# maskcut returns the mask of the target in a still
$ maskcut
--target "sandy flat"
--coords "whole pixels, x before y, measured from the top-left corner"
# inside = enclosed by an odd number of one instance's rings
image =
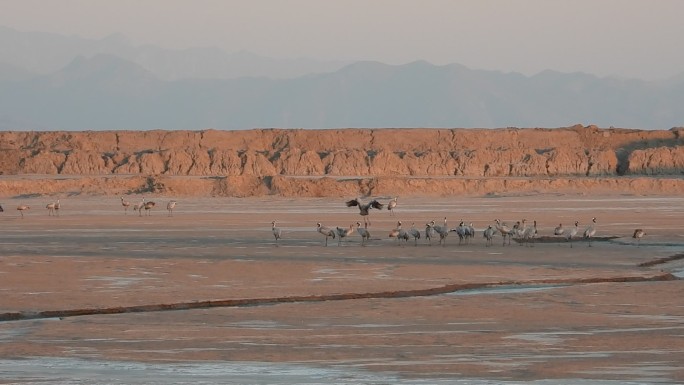
[[[363,221],[356,208],[344,207],[344,198],[195,198],[179,201],[172,218],[164,209],[170,197],[145,197],[159,202],[149,217],[124,212],[117,197],[74,196],[63,199],[59,217],[48,217],[45,198],[5,198],[0,216],[0,341],[0,383],[80,380],[85,383],[181,383],[191,377],[211,383],[487,383],[546,380],[552,383],[684,383],[684,284],[674,277],[682,275],[684,260],[675,258],[645,267],[638,265],[684,253],[681,222],[684,217],[684,196],[615,196],[553,195],[480,198],[400,198],[394,217],[387,210],[370,212],[372,240],[364,247],[356,233],[338,245],[338,239],[328,241],[315,231],[316,223],[340,227]],[[481,231],[498,218],[511,224],[520,219],[537,220],[539,235],[547,238],[560,222],[568,229],[577,220],[582,231],[596,216],[599,239],[589,248],[587,242],[538,242],[528,246],[503,246],[500,235],[486,248]],[[441,223],[446,215],[450,228],[463,220],[477,227],[477,238],[461,246],[455,233],[449,234],[444,247],[421,240],[401,245],[387,235],[399,219],[406,230],[413,223],[422,231],[429,220]],[[648,233],[638,247],[630,235],[637,226]],[[270,229],[274,219],[284,236],[276,245]],[[23,220],[14,208],[21,203],[32,205]]]

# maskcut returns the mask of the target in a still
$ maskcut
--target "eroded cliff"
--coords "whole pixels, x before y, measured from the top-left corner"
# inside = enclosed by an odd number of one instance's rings
[[[379,180],[385,186],[393,185],[398,190],[420,191],[422,184],[447,183],[453,191],[455,184],[511,183],[518,177],[525,182],[547,180],[554,183],[579,177],[600,177],[607,180],[629,180],[656,175],[680,182],[684,168],[684,129],[651,131],[574,126],[554,129],[377,129],[301,130],[266,129],[243,131],[125,131],[87,132],[0,132],[0,172],[5,176],[43,175],[95,180],[101,179],[140,180],[138,189],[180,192],[172,177],[194,177],[210,187],[196,189],[204,194],[241,196],[269,194],[319,196],[348,194],[345,182],[355,180],[353,189],[377,191]],[[10,186],[4,184],[5,195],[11,195]],[[359,180],[377,185],[363,187]],[[136,186],[128,186],[128,191],[136,191]],[[503,184],[492,188],[506,189]]]

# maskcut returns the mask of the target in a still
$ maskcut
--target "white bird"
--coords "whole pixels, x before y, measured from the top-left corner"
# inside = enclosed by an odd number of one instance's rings
[[[340,246],[343,239],[351,235],[354,231],[353,225],[351,225],[347,228],[344,228],[336,227],[336,229],[338,237],[338,246]]]
[[[495,231],[495,229],[491,226],[493,225],[489,225],[487,229],[484,230],[484,237],[486,240],[485,246],[487,247],[492,245],[493,243],[493,238]]]
[[[122,196],[119,198],[121,199],[121,203],[124,209],[125,213],[125,215],[127,215],[127,211],[130,205],[131,205],[129,201],[124,200],[124,197]],[[135,207],[134,210],[136,210]]]
[[[390,211],[390,215],[393,216],[394,214],[393,210],[397,205],[397,201],[398,197],[394,197],[387,205],[387,209]]]
[[[412,223],[411,230],[410,228],[409,233],[414,239],[414,246],[417,246],[417,240],[420,239],[421,235],[420,231],[415,228],[415,223]]]
[[[568,241],[570,242],[570,246],[572,249],[572,239],[577,235],[578,231],[578,221],[575,221],[575,226],[567,233],[566,237],[566,241]]]
[[[53,215],[55,212],[55,202],[51,202],[46,205],[46,209],[48,209],[48,212],[49,216]]]
[[[172,200],[167,203],[167,207],[166,208],[169,213],[168,216],[173,216],[173,210],[175,207],[177,203],[175,200]]]
[[[55,204],[54,206],[54,210],[57,216],[59,216],[60,204],[60,200],[58,199]]]
[[[358,206],[360,215],[363,216],[365,225],[370,227],[370,222],[367,218],[369,214],[370,209],[373,208],[380,210],[383,208],[383,204],[374,199],[368,203],[364,204],[357,198],[346,202],[346,207]]]
[[[506,238],[507,236],[509,240],[508,244],[510,245],[512,229],[508,227],[509,226],[505,223],[501,223],[499,219],[495,219],[496,227],[496,228],[501,234],[503,238],[503,245],[506,245]]]
[[[635,230],[632,237],[636,239],[637,239],[637,244],[639,247],[640,243],[640,240],[645,234],[644,230],[639,228],[640,229],[635,229]]]
[[[31,209],[30,208],[30,206],[26,205],[19,205],[17,208],[17,209],[20,213],[22,218],[24,217],[23,211]]]
[[[362,238],[362,245],[365,245],[365,241],[368,240],[370,240],[370,232],[366,229],[368,228],[361,228],[361,226],[360,222],[356,222],[357,226],[357,231]]]
[[[328,242],[328,237],[332,236],[333,239],[335,239],[335,232],[331,229],[325,226],[321,225],[321,223],[317,223],[317,231],[322,234],[326,236],[325,241],[325,246],[327,246]]]
[[[278,241],[281,237],[281,235],[282,233],[280,228],[276,227],[276,221],[272,221],[272,232],[275,238],[276,243],[277,245]]]
[[[397,221],[397,228],[393,229],[389,234],[390,239],[396,236],[397,240],[398,245],[400,240],[408,241],[409,237],[408,233],[405,230],[401,229],[402,225],[401,221]]]
[[[592,237],[596,234],[596,225],[595,227],[596,221],[596,217],[592,218],[592,224],[586,228],[584,232],[583,237],[588,240],[588,246],[591,246],[591,241]]]
[[[562,235],[564,233],[565,229],[564,230],[563,226],[561,222],[554,230],[554,235]]]

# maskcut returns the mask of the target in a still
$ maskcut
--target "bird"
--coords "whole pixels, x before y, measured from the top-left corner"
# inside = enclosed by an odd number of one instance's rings
[[[535,246],[534,245],[533,241],[537,233],[537,222],[535,219],[533,222],[533,226],[528,226],[523,228],[522,238],[525,243],[526,246]],[[530,241],[531,242],[533,243],[530,245]]]
[[[409,237],[408,233],[400,227],[402,227],[402,223],[403,222],[399,221],[397,223],[397,227],[394,229],[389,233],[389,237],[391,238],[396,237],[398,245],[400,240],[408,241]]]
[[[475,237],[475,229],[472,222],[470,222],[466,227],[467,232],[466,233],[466,237],[467,243],[469,243],[471,239]]]
[[[360,222],[356,222],[357,227],[357,231],[362,238],[362,245],[365,245],[365,241],[368,240],[370,240],[370,233],[367,229],[366,227],[362,228]]]
[[[151,209],[157,204],[153,201],[147,201],[149,202],[144,202],[143,208],[144,208],[147,216],[151,215]]]
[[[133,208],[134,211],[138,211],[139,212],[139,216],[141,216],[142,208],[143,208],[145,204],[145,200],[144,197],[143,197],[140,203],[134,205]]]
[[[644,230],[640,228],[636,229],[635,230],[632,237],[636,239],[637,239],[637,246],[640,246],[640,240],[645,234]]]
[[[448,226],[447,225],[447,219],[445,216],[444,220],[444,224],[443,226],[437,225],[435,225],[434,221],[430,222],[435,231],[439,236],[440,237],[439,242],[443,246],[445,246],[446,242],[446,237],[448,236],[449,230]]]
[[[562,235],[564,233],[565,229],[564,230],[563,226],[561,222],[554,230],[554,235]]]
[[[0,212],[4,212],[4,210],[0,204]]]
[[[578,221],[575,221],[575,226],[567,233],[566,237],[566,241],[568,241],[570,242],[570,246],[572,249],[572,239],[577,235],[578,231]]]
[[[450,231],[456,232],[459,237],[459,245],[461,245],[469,232],[469,231],[463,221],[461,221],[458,226]]]
[[[495,229],[491,226],[493,225],[489,225],[487,229],[484,230],[484,237],[486,240],[485,246],[487,247],[492,245],[493,243],[493,238],[495,231]]]
[[[125,200],[123,196],[121,196],[121,203],[124,209],[125,213],[125,215],[127,215],[127,211],[130,205],[130,202]],[[136,210],[135,207],[134,210]]]
[[[55,202],[51,202],[46,205],[46,209],[48,209],[48,215],[50,216],[54,214],[55,212]]]
[[[22,218],[24,217],[23,211],[31,209],[30,208],[30,206],[26,205],[19,205],[17,208],[17,209],[20,213]]]
[[[317,231],[322,234],[326,236],[325,241],[325,246],[327,246],[328,239],[331,235],[334,240],[335,238],[335,232],[331,229],[325,226],[321,225],[321,223],[317,223]]]
[[[411,230],[410,228],[409,233],[414,239],[414,246],[417,246],[417,240],[420,239],[421,235],[420,231],[415,228],[415,223],[412,223]]]
[[[172,200],[167,203],[167,207],[166,207],[168,212],[169,212],[168,216],[173,216],[173,210],[175,207],[177,202],[174,200]]]
[[[397,227],[390,231],[389,236],[390,238],[395,237],[397,237],[399,234],[400,229],[401,231],[401,221],[398,221],[397,223]]]
[[[393,210],[397,205],[397,201],[398,197],[394,197],[393,199],[389,201],[387,205],[387,209],[390,211],[390,215],[393,216],[394,214]]]
[[[506,245],[506,237],[510,238],[508,243],[510,246],[511,236],[511,230],[506,223],[501,223],[499,219],[495,219],[496,227],[496,228],[501,234],[503,238],[503,245]]]
[[[346,206],[349,207],[358,206],[360,214],[364,219],[364,223],[368,226],[370,226],[370,221],[367,220],[367,216],[369,215],[369,209],[374,208],[380,210],[383,208],[383,204],[374,199],[368,203],[364,204],[357,198],[346,202]]]
[[[431,224],[435,222],[434,221],[430,223],[426,223],[425,236],[425,237],[431,247],[431,239],[435,237],[436,236],[436,232]]]
[[[523,245],[522,239],[525,227],[526,218],[521,221],[518,221],[513,225],[512,230],[510,235],[509,233],[509,238],[512,234],[519,242],[519,246]]]
[[[60,204],[60,200],[58,199],[55,204],[54,207],[55,212],[57,216],[59,216]]]
[[[277,245],[278,241],[281,237],[282,232],[280,228],[276,227],[276,220],[272,221],[272,232],[275,238],[276,243]]]
[[[347,228],[344,228],[336,227],[336,229],[338,237],[338,246],[340,246],[343,239],[344,238],[351,235],[353,233],[354,229],[353,230],[353,225],[351,225]]]
[[[596,225],[595,227],[596,221],[596,217],[592,218],[592,224],[586,228],[583,234],[584,239],[588,239],[588,245],[590,248],[591,244],[591,240],[592,238],[596,233]]]

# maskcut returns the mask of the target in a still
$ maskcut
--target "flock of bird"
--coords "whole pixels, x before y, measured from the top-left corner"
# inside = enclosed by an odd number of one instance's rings
[[[456,228],[448,228],[446,216],[442,225],[437,225],[434,220],[426,223],[424,232],[419,231],[413,222],[409,230],[403,230],[401,221],[397,221],[397,226],[389,232],[389,238],[397,238],[397,244],[402,241],[406,243],[413,237],[415,247],[423,233],[427,242],[431,245],[433,239],[437,239],[442,246],[446,245],[446,239],[450,232],[455,232],[459,238],[459,244],[468,244],[475,237],[476,233],[472,223],[467,224],[462,220]],[[365,245],[371,238],[371,234],[368,228],[371,224],[368,218],[372,209],[382,210],[385,205],[374,199],[367,203],[363,203],[357,198],[345,202],[347,207],[358,207],[359,213],[365,221],[362,228],[360,222],[356,222],[356,226],[330,228],[317,222],[317,232],[325,236],[325,246],[328,246],[328,238],[338,239],[338,245],[341,245],[343,239],[349,237],[356,231],[361,237],[361,244]],[[515,239],[522,245],[533,246],[535,239],[538,235],[537,222],[533,221],[533,225],[528,225],[526,219],[516,222],[512,227],[496,218],[482,233],[487,247],[492,245],[494,236],[498,233],[502,236],[504,246],[511,243],[511,239]],[[565,239],[572,246],[572,241],[580,237],[579,221],[575,221],[573,226],[566,230],[561,223],[554,230],[554,235]],[[142,215],[143,209],[148,217],[151,212],[156,205],[155,201],[146,201],[143,196],[139,203],[133,204],[132,209]],[[587,240],[590,247],[597,230],[595,216],[581,234],[582,238]],[[60,201],[58,198],[55,202],[51,202],[46,205],[49,216],[59,216]],[[276,221],[272,221],[272,232],[277,244],[282,237],[282,230],[276,226]],[[394,211],[398,203],[398,197],[394,197],[386,204],[391,216],[395,215]],[[632,238],[636,239],[638,246],[645,235],[644,230],[639,228],[634,231]],[[173,216],[173,211],[177,203],[174,199],[167,203],[166,208],[169,216]],[[126,216],[131,203],[120,196],[121,203]],[[24,219],[24,211],[29,210],[30,206],[22,204],[16,208]],[[0,204],[0,212],[5,211]]]
[[[142,212],[144,209],[147,216],[151,215],[152,209],[156,206],[156,202],[152,201],[145,201],[145,197],[143,196],[140,202],[133,205],[133,211],[138,211],[140,217],[142,216]],[[173,211],[177,203],[178,202],[174,200],[170,200],[167,204],[166,208],[169,216],[173,216]],[[130,202],[125,200],[123,196],[120,197],[122,206],[123,206],[125,215],[127,215],[127,211],[131,204]]]
[[[138,211],[140,217],[143,211],[144,209],[146,215],[151,215],[151,211],[157,204],[153,201],[146,201],[144,197],[142,197],[141,201],[132,206],[133,211]],[[58,198],[56,201],[48,203],[46,207],[49,216],[59,216],[60,205],[60,201]],[[173,211],[178,201],[172,200],[167,203],[166,208],[169,216],[173,216]],[[19,204],[16,209],[20,212],[21,218],[24,218],[24,212],[30,209],[30,205]],[[129,201],[125,200],[123,196],[120,196],[121,204],[124,209],[125,216],[131,204]],[[3,208],[0,204],[0,212],[4,212]]]
[[[406,244],[410,239],[414,239],[414,245],[418,246],[418,241],[423,235],[430,246],[433,239],[437,239],[442,246],[446,245],[446,239],[449,233],[455,232],[459,238],[459,244],[468,244],[477,235],[472,223],[467,224],[462,220],[456,228],[449,228],[445,216],[443,225],[439,225],[433,220],[425,224],[424,233],[417,229],[414,222],[409,230],[403,230],[401,221],[397,221],[397,226],[389,232],[389,238],[396,238],[399,244],[403,240]],[[528,225],[526,219],[516,222],[512,227],[496,218],[493,224],[489,225],[482,233],[487,247],[492,246],[494,236],[499,233],[502,237],[504,246],[511,243],[511,239],[516,239],[521,245],[534,246],[534,239],[538,236],[537,221],[533,221],[532,225]],[[384,205],[375,199],[363,204],[357,197],[345,203],[347,207],[358,207],[359,213],[364,219],[364,228],[360,222],[356,222],[356,231],[361,237],[361,244],[365,245],[371,237],[369,229],[370,223],[368,218],[372,209],[382,210]],[[572,248],[573,240],[579,239],[578,233],[587,241],[589,247],[597,231],[597,221],[594,216],[589,225],[580,234],[579,222],[575,221],[574,226],[566,230],[561,223],[554,230],[554,236],[567,241]],[[351,236],[354,232],[354,226],[329,228],[318,222],[316,231],[325,237],[325,246],[328,246],[328,238],[338,239],[338,245],[341,245],[343,239]],[[276,221],[272,221],[272,229],[276,242],[282,237],[282,230],[276,226]],[[390,215],[394,215],[394,209],[397,205],[397,196],[386,205]],[[632,236],[640,245],[640,240],[646,233],[641,229],[636,229]]]

